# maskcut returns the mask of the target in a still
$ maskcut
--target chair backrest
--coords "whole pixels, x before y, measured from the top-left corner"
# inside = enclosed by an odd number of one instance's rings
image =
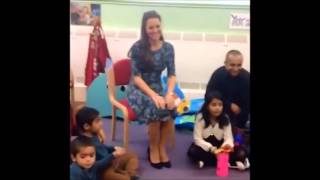
[[[129,59],[123,59],[115,62],[112,66],[112,68],[108,69],[107,72],[108,90],[108,94],[110,99],[115,99],[116,97],[116,86],[125,85],[129,84],[129,83],[131,76],[131,60]]]
[[[129,84],[129,83],[131,76],[131,60],[129,59],[122,59],[124,60],[119,60],[113,64],[113,69],[115,81],[115,85],[117,86],[121,85],[125,85]]]

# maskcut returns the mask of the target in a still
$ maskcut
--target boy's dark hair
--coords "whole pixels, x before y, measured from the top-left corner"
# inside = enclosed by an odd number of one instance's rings
[[[84,131],[84,125],[87,124],[91,125],[94,119],[97,119],[95,118],[99,117],[99,113],[96,109],[88,107],[82,107],[76,114],[76,121],[77,127],[79,131]]]
[[[70,146],[70,150],[72,155],[75,156],[80,152],[80,148],[85,147],[91,146],[95,147],[90,138],[89,138],[85,136],[80,136],[78,137],[71,142]]]

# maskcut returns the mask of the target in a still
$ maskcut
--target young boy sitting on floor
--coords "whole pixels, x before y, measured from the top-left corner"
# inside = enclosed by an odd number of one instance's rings
[[[79,137],[85,137],[89,138],[95,147],[96,151],[96,157],[97,161],[106,158],[104,157],[109,157],[107,163],[108,164],[105,169],[101,171],[101,176],[103,180],[108,180],[112,179],[121,180],[127,180],[138,179],[138,176],[136,175],[136,171],[138,167],[138,160],[137,156],[133,153],[125,152],[124,148],[117,146],[108,146],[102,143],[101,142],[98,136],[98,133],[101,132],[103,123],[101,118],[99,117],[99,113],[96,109],[88,107],[83,107],[77,112],[76,117],[77,126],[79,131]]]
[[[107,156],[98,161],[96,161],[96,152],[94,144],[92,143],[90,138],[83,136],[75,139],[71,142],[71,146],[70,146],[72,162],[73,162],[70,167],[70,180],[99,180],[100,178],[98,177],[99,171],[100,171],[106,168],[114,156],[118,156],[117,152],[113,152],[110,156]]]

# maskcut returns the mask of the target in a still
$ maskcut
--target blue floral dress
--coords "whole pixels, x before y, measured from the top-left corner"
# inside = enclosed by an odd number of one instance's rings
[[[132,72],[132,76],[139,75],[153,91],[164,97],[165,93],[162,86],[161,81],[161,75],[163,70],[167,69],[167,77],[175,75],[174,50],[173,46],[170,43],[166,42],[163,43],[161,48],[155,51],[150,51],[153,58],[151,65],[147,66],[143,61],[140,54],[139,42],[136,42],[131,48]],[[138,121],[142,121],[148,123],[152,121],[166,121],[171,118],[166,118],[174,115],[174,112],[166,109],[165,110],[161,110],[157,108],[151,98],[140,90],[140,88],[135,85],[132,77],[131,79],[127,91],[127,96],[129,103],[131,107],[135,112],[137,116]]]

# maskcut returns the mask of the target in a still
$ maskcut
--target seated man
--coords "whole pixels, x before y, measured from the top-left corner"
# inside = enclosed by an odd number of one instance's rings
[[[209,81],[207,86],[206,93],[210,91],[216,90],[220,92],[224,97],[226,101],[225,108],[226,113],[229,115],[233,127],[238,127],[232,129],[244,129],[247,121],[249,117],[250,109],[250,86],[249,88],[250,80],[250,73],[246,70],[242,68],[243,60],[243,56],[240,51],[236,50],[231,50],[226,54],[225,65],[217,69],[212,75]],[[234,134],[238,134],[235,131]]]

